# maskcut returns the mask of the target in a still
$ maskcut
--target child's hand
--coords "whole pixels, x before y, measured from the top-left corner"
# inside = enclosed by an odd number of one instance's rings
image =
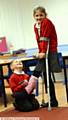
[[[25,79],[21,85],[24,87],[26,87],[28,85],[28,81],[26,80]]]

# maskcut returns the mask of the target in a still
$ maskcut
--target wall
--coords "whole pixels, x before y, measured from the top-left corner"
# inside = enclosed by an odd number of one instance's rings
[[[61,44],[68,44],[68,23],[67,25],[68,19],[68,7],[67,9],[68,4],[68,0],[42,0],[44,1],[40,0],[0,0],[0,36],[6,36],[7,40],[8,46],[13,43],[14,49],[24,48],[28,48],[37,47],[36,40],[35,42],[35,37],[33,29],[34,20],[32,14],[33,8],[38,5],[41,5],[45,7],[47,11],[48,15],[48,17],[52,20],[55,25],[58,36],[58,43]]]
[[[0,0],[0,36],[6,36],[8,44],[8,47],[11,43],[12,44],[14,45],[14,49],[22,48],[26,48],[32,46],[31,44],[33,44],[32,38],[32,32],[33,34],[32,29],[33,31],[32,24],[32,13],[30,12],[32,12],[31,8],[32,10],[31,0],[29,0],[27,3],[27,0]],[[31,40],[32,42],[30,42]]]

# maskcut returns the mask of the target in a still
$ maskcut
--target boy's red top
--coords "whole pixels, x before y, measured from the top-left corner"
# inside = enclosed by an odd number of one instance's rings
[[[47,18],[43,19],[43,21],[41,22],[40,33],[40,37],[38,33],[38,27],[37,29],[36,24],[34,26],[34,30],[36,35],[36,39],[38,44],[39,52],[44,53],[46,53],[47,49],[48,41],[48,39],[50,43],[49,47],[50,45],[50,50],[49,48],[50,52],[56,52],[57,50],[57,36],[56,32],[55,27],[51,21]]]
[[[13,73],[10,78],[9,80],[10,88],[11,88],[13,92],[17,92],[22,91],[25,89],[22,85],[21,83],[20,85],[21,82],[25,80],[29,80],[29,75],[25,74],[19,74]]]

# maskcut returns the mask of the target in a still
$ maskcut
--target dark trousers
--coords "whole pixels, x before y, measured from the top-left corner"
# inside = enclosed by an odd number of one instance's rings
[[[39,109],[39,103],[35,97],[35,95],[33,94],[27,94],[26,91],[21,91],[23,92],[16,92],[14,95],[15,100],[13,104],[14,106],[17,110],[26,112]]]
[[[47,73],[46,67],[46,63],[45,59],[40,59],[42,60],[38,60],[38,64],[37,64],[35,69],[33,73],[34,76],[39,77],[43,71],[44,79],[45,87],[47,87],[47,82],[46,71]],[[50,94],[50,98],[51,102],[56,101],[58,101],[56,99],[55,90],[54,83],[52,79],[51,74],[52,74],[50,69],[49,60],[48,62],[49,74],[48,72],[49,76],[49,86]]]

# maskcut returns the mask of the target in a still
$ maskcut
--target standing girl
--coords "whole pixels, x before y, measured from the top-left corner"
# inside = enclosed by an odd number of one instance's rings
[[[58,53],[57,52],[57,36],[54,24],[47,18],[47,14],[45,8],[44,8],[40,6],[36,8],[35,8],[33,12],[34,20],[35,18],[36,22],[34,26],[34,29],[35,33],[38,46],[39,52],[37,56],[36,56],[38,59],[38,64],[37,64],[35,69],[33,73],[33,76],[38,77],[40,76],[41,72],[46,73],[46,66],[45,59],[48,46],[48,42],[49,44],[49,54],[53,53],[52,54]],[[54,85],[53,81],[51,77],[52,69],[50,65],[52,64],[50,64],[49,65],[49,86],[50,84],[49,88],[50,86],[50,103],[52,107],[56,107],[58,106],[58,102],[56,98]],[[48,103],[47,102],[45,106],[48,107]],[[50,63],[50,60],[49,58],[48,61]],[[46,80],[45,78],[45,82],[46,84]],[[46,79],[46,74],[45,77]]]

